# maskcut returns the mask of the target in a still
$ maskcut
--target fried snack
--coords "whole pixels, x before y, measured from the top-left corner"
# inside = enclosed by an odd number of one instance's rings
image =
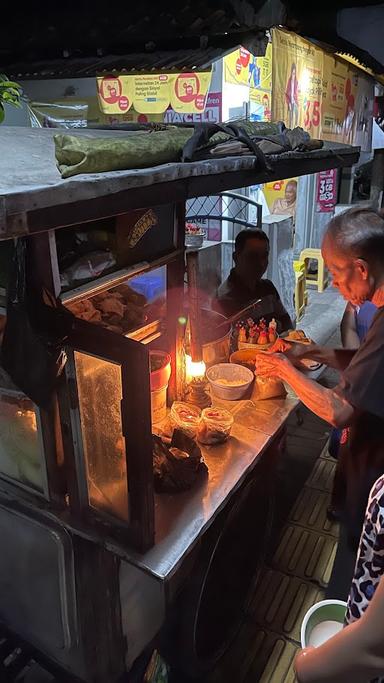
[[[107,314],[114,314],[122,318],[124,317],[125,309],[124,305],[116,297],[110,296],[99,303],[98,308],[102,313]]]
[[[286,341],[295,341],[303,343],[310,343],[311,341],[306,335],[304,331],[302,330],[291,330],[285,338]]]
[[[96,322],[101,321],[101,315],[99,311],[95,308],[93,304],[90,300],[85,299],[80,301],[68,304],[67,307],[74,315],[76,317],[83,320],[91,322]]]
[[[142,307],[147,304],[147,300],[145,296],[139,293],[134,290],[127,284],[119,285],[112,290],[113,293],[117,293],[121,295],[126,303],[130,302],[131,303],[137,306]]]

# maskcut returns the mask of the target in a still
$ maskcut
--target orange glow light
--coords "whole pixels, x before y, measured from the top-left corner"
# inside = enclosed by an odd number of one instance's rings
[[[190,355],[186,354],[185,359],[186,357],[186,381],[189,382],[194,378],[204,378],[206,370],[206,366],[204,361],[194,362]]]

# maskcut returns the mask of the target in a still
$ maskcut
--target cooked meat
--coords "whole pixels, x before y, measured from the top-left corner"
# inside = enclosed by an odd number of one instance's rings
[[[125,308],[123,304],[119,300],[114,297],[109,297],[98,304],[98,308],[102,313],[111,314],[116,314],[121,318],[124,316]]]
[[[102,317],[98,318],[98,312],[91,302],[91,301],[85,299],[80,301],[73,303],[68,304],[67,306],[72,313],[78,318],[83,320],[90,321],[94,318],[94,322]]]

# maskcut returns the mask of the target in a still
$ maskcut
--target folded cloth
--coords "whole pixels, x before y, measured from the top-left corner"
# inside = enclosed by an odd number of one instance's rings
[[[132,133],[124,137],[120,135],[116,137],[88,137],[60,134],[54,135],[56,157],[59,170],[64,179],[82,173],[98,173],[119,170],[143,168],[156,166],[161,164],[180,161],[183,148],[194,132],[194,128],[186,128],[170,127],[166,130],[158,131]]]
[[[269,155],[277,155],[285,152],[300,151],[307,151],[323,147],[322,141],[316,141],[311,139],[308,133],[299,127],[292,130],[286,129],[285,124],[280,121],[274,123],[253,122],[241,120],[222,124],[201,124],[195,127],[194,135],[189,139],[184,148],[182,158],[184,162],[213,157],[255,154],[261,168],[268,168],[269,163],[265,157]]]

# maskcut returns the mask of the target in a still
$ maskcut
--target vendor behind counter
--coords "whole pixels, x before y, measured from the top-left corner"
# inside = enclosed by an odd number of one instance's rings
[[[244,230],[237,235],[235,242],[235,249],[233,255],[234,265],[229,276],[219,287],[217,298],[213,305],[216,310],[228,317],[234,315],[242,309],[255,303],[254,307],[246,314],[245,318],[251,318],[256,322],[263,317],[268,324],[274,317],[277,323],[277,329],[279,333],[293,328],[293,323],[280,298],[278,291],[271,281],[263,278],[268,266],[270,249],[268,236],[260,229]]]

